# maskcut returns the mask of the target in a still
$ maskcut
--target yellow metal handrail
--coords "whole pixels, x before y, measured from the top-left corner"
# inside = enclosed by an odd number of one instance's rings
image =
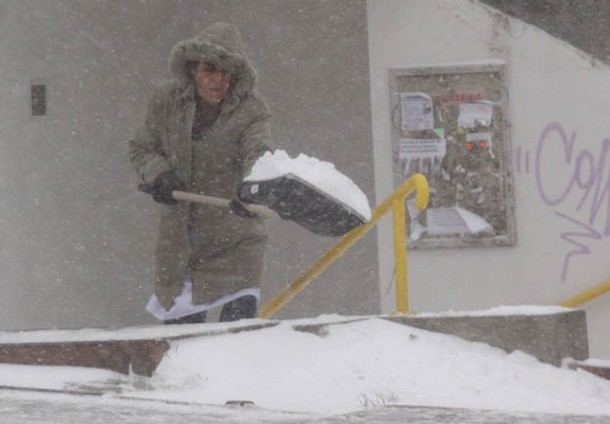
[[[581,305],[592,300],[597,297],[602,295],[610,291],[610,279],[578,294],[560,303],[560,306],[569,307],[576,307]]]
[[[293,298],[312,281],[340,257],[344,252],[361,238],[391,209],[393,213],[393,220],[394,244],[396,268],[396,301],[398,313],[409,313],[408,306],[406,248],[406,229],[405,198],[415,191],[416,195],[415,206],[420,210],[425,209],[428,203],[429,195],[429,189],[427,179],[421,174],[415,174],[405,181],[400,187],[372,212],[372,216],[369,222],[352,230],[346,234],[333,246],[322,255],[314,264],[271,300],[262,308],[259,314],[259,318],[269,318]]]

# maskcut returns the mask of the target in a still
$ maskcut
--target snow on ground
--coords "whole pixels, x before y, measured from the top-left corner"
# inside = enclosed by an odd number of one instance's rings
[[[103,385],[104,381],[119,380],[123,396],[222,405],[228,400],[252,400],[259,408],[329,415],[354,411],[373,406],[396,405],[419,405],[580,414],[610,414],[610,382],[585,372],[558,368],[545,364],[522,352],[507,353],[482,343],[474,343],[452,336],[429,332],[374,317],[328,326],[328,333],[322,336],[293,329],[293,325],[313,323],[317,320],[282,321],[279,325],[259,330],[174,341],[152,379],[120,376],[111,372],[78,368],[0,365],[0,385],[74,389],[75,385]],[[326,316],[320,322],[338,321],[346,317]],[[219,323],[206,326],[223,326]]]

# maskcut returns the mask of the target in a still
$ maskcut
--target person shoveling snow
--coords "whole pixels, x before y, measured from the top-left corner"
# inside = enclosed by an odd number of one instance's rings
[[[297,178],[298,173],[286,174],[272,181],[243,182],[257,160],[271,150],[270,113],[266,102],[255,93],[256,73],[244,50],[239,31],[234,25],[220,22],[212,25],[195,37],[178,42],[171,51],[169,63],[174,79],[156,90],[149,104],[145,120],[129,143],[130,160],[146,190],[160,205],[161,219],[155,259],[156,267],[154,294],[147,309],[167,323],[205,322],[210,305],[222,305],[221,322],[255,317],[265,259],[266,235],[261,217],[266,208],[254,213],[235,199],[239,190],[243,200],[268,206],[285,218],[291,219],[319,234],[338,235],[364,222],[364,218],[341,202]],[[202,194],[210,197],[199,203],[196,197]],[[230,205],[231,209],[217,206]]]
[[[356,227],[365,223],[371,218],[371,210],[366,196],[353,181],[338,171],[333,164],[302,154],[293,159],[284,151],[278,149],[272,153],[267,152],[255,162],[251,172],[239,186],[238,195],[241,201],[261,204],[274,210],[280,217],[294,221],[316,234],[327,235],[341,235]],[[174,306],[168,311],[164,309],[153,294],[146,308],[156,317],[175,324],[181,317],[196,315],[245,295],[260,297],[260,288],[251,288],[201,304],[194,304],[192,294],[192,279],[186,276],[180,295],[176,297]],[[198,201],[197,197],[186,193],[174,192],[176,197],[180,199]],[[227,200],[216,199],[217,205],[232,208],[235,212],[236,204]],[[204,203],[210,202],[209,198],[200,195]],[[255,212],[245,209],[249,213],[256,215]]]
[[[161,217],[155,257],[156,273],[154,288],[154,300],[162,312],[176,311],[175,317],[155,315],[171,323],[206,322],[206,308],[195,314],[176,310],[178,297],[190,289],[193,305],[204,305],[217,300],[223,305],[223,321],[256,317],[258,290],[263,273],[266,236],[262,219],[237,215],[227,209],[205,204],[178,201],[173,194],[181,190],[225,198],[234,199],[237,187],[257,159],[270,149],[270,114],[268,106],[255,92],[256,73],[245,52],[239,31],[234,25],[220,22],[210,26],[195,37],[178,42],[170,52],[169,65],[174,78],[156,89],[148,105],[145,120],[129,143],[130,160],[141,181],[159,204]]]

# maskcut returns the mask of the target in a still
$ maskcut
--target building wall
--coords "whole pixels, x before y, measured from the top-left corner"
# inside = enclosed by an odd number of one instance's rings
[[[238,24],[251,58],[259,72],[259,90],[269,101],[273,115],[273,131],[277,144],[293,155],[302,152],[336,164],[337,169],[349,176],[374,200],[365,2],[361,1],[188,0],[104,1],[54,0],[8,0],[0,2],[0,197],[0,251],[1,329],[109,327],[154,323],[143,308],[152,290],[154,247],[158,217],[154,201],[135,190],[138,182],[128,163],[127,140],[142,121],[146,105],[155,84],[167,78],[167,58],[172,46],[220,19]],[[376,239],[371,235],[318,279],[281,312],[282,317],[313,316],[323,313],[378,313]],[[290,282],[333,243],[335,239],[320,238],[289,222],[272,222],[266,276],[263,286],[264,302]],[[48,115],[41,117],[30,116],[30,86],[34,81],[48,85]]]
[[[608,147],[610,136],[608,125],[610,74],[608,67],[595,61],[588,55],[534,27],[504,15],[476,1],[372,0],[367,2],[368,18],[376,194],[380,201],[392,192],[392,167],[388,78],[388,69],[420,65],[465,64],[502,60],[507,63],[510,104],[509,115],[512,139],[512,165],[515,191],[517,242],[513,247],[447,249],[410,251],[408,255],[410,307],[417,312],[484,309],[500,305],[540,304],[553,305],[609,277],[606,259],[608,248]],[[592,357],[610,357],[610,341],[606,336],[605,323],[610,317],[610,295],[586,304]],[[393,292],[390,288],[393,270],[391,224],[387,219],[379,228],[380,276],[383,312],[394,308]]]
[[[593,0],[581,0],[577,4],[554,0],[538,0],[534,2],[527,0],[482,0],[482,2],[490,5],[508,14],[542,29],[553,36],[564,40],[598,59],[610,64],[610,47],[606,41],[610,35],[610,27],[606,24],[610,18],[610,3]]]
[[[387,70],[404,66],[467,63],[502,59],[508,64],[510,111],[518,244],[512,247],[425,250],[409,252],[410,307],[419,312],[480,309],[506,304],[554,304],[609,277],[605,263],[607,215],[606,124],[608,69],[566,43],[473,1],[429,0],[322,1],[292,0],[159,0],[106,2],[10,0],[0,2],[0,213],[0,276],[2,329],[108,327],[153,323],[143,307],[151,291],[152,257],[158,217],[151,199],[135,191],[136,179],[128,164],[126,140],[140,123],[153,85],[166,78],[166,57],[174,43],[192,35],[216,20],[229,20],[239,25],[250,56],[259,71],[259,88],[272,107],[276,143],[294,155],[301,152],[333,162],[366,192],[373,206],[393,191]],[[394,309],[391,223],[386,218],[377,233],[370,233],[281,312],[280,317],[314,316],[323,313],[364,314]],[[335,240],[319,238],[288,222],[272,222],[263,301],[290,282]],[[592,356],[610,357],[610,341],[605,338],[604,324],[610,317],[608,295],[587,305]],[[48,84],[49,109],[46,117],[30,117],[29,88],[34,81]]]

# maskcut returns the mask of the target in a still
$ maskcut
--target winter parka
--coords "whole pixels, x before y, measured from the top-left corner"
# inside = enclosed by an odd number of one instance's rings
[[[177,43],[171,51],[169,65],[175,79],[157,89],[148,106],[144,125],[138,129],[129,144],[130,160],[143,183],[151,184],[163,171],[175,170],[188,191],[235,200],[238,185],[249,172],[256,159],[269,150],[270,136],[269,120],[270,114],[266,103],[254,93],[255,71],[245,55],[239,32],[234,25],[217,22],[196,37]],[[223,208],[179,201],[177,205],[161,205],[161,218],[155,258],[156,272],[154,291],[161,305],[169,310],[180,293],[185,275],[190,275],[193,282],[193,304],[206,303],[243,289],[259,287],[263,272],[266,237],[263,223],[260,218],[242,218]],[[231,86],[222,103],[217,119],[197,134],[197,139],[193,139],[193,128],[196,106],[196,88],[188,63],[200,61],[212,63],[232,74]]]

